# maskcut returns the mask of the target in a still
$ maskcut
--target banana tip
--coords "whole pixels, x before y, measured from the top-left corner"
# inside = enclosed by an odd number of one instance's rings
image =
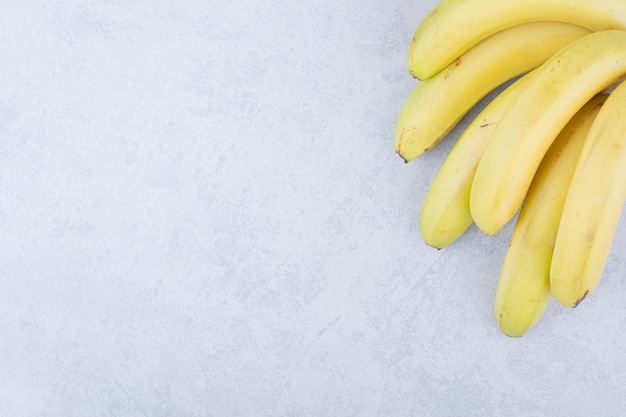
[[[405,164],[409,162],[409,160],[405,157],[404,157],[400,151],[401,150],[396,149],[396,154],[403,160]]]
[[[582,295],[579,299],[577,299],[572,307],[574,308],[578,306],[587,296],[589,294],[589,290],[587,289]]]

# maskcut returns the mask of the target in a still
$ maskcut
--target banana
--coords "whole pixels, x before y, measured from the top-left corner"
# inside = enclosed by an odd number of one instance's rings
[[[509,80],[541,65],[551,56],[568,44],[590,33],[588,29],[563,23],[549,22],[541,22],[521,25],[496,33],[473,47],[444,70],[431,78],[417,83],[400,110],[396,125],[395,136],[395,150],[407,162],[419,156],[438,143],[477,102],[496,87]]]
[[[512,337],[520,337],[538,321],[543,314],[550,299],[550,270],[554,244],[568,188],[591,126],[608,95],[601,94],[591,99],[569,122],[560,133],[546,154],[533,180],[523,204],[513,231],[498,283],[494,306],[495,316],[503,333]]]
[[[557,53],[538,69],[532,79],[505,112],[486,147],[476,170],[470,195],[470,210],[476,225],[487,234],[495,234],[515,215],[522,202],[534,175],[544,155],[557,135],[576,112],[595,95],[613,84],[626,74],[626,31],[610,30],[595,32],[575,41]]]
[[[420,230],[425,243],[435,248],[440,249],[453,243],[472,225],[473,221],[470,211],[470,190],[475,170],[484,148],[503,113],[520,90],[527,84],[535,71],[526,74],[514,82],[494,98],[469,125],[459,138],[444,161],[429,188],[423,203],[420,216]]]
[[[441,0],[422,20],[414,33],[409,46],[408,61],[409,72],[415,77],[423,80],[430,78],[450,64],[479,42],[504,29],[524,23],[539,21],[558,21],[585,27],[592,31],[626,28],[626,3],[622,0]]]
[[[626,124],[624,117],[626,110],[626,83],[623,82],[613,90],[593,124],[570,185],[558,228],[550,270],[550,285],[553,296],[561,304],[568,307],[575,307],[597,287],[603,273],[605,263],[608,257],[626,198]]]

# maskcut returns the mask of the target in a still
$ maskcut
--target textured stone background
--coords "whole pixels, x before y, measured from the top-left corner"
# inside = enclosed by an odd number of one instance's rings
[[[123,417],[370,416],[618,416],[626,407],[623,386],[626,379],[626,264],[626,225],[620,227],[604,279],[595,293],[574,311],[551,303],[542,321],[522,339],[508,339],[500,333],[492,313],[493,295],[512,227],[491,238],[473,228],[455,245],[439,252],[423,245],[416,225],[422,198],[453,139],[407,166],[393,152],[393,128],[399,108],[415,82],[406,72],[406,48],[415,26],[435,1],[234,1],[5,0],[0,7],[0,417]]]

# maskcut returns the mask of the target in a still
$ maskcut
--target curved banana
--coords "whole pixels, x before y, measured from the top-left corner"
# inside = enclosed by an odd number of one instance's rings
[[[421,155],[441,140],[478,101],[495,88],[510,79],[536,68],[564,46],[590,33],[587,29],[563,23],[549,22],[543,22],[517,26],[498,33],[478,44],[443,71],[431,78],[417,83],[400,110],[395,130],[395,150],[407,162]]]
[[[622,0],[441,0],[424,18],[418,26],[409,45],[408,64],[409,71],[414,77],[424,80],[435,75],[476,44],[497,32],[524,23],[539,21],[559,21],[585,27],[593,31],[626,28],[626,3]]]
[[[554,244],[568,188],[591,126],[608,95],[600,94],[589,101],[570,121],[560,133],[546,154],[534,178],[515,225],[500,276],[496,293],[494,306],[495,316],[503,333],[512,337],[520,337],[537,322],[543,314],[550,298],[550,269]]]
[[[527,83],[535,71],[528,73],[514,82],[494,98],[469,125],[459,138],[444,161],[429,188],[423,203],[420,216],[420,230],[425,243],[435,248],[440,249],[453,243],[472,225],[473,221],[470,211],[470,191],[473,178],[478,162],[487,143],[501,116],[517,94]]]
[[[588,141],[581,154],[581,158],[571,182],[563,210],[555,243],[551,266],[550,283],[552,294],[559,303],[568,307],[575,307],[595,289],[601,278],[612,244],[626,198],[626,121],[626,83],[622,82],[610,95],[597,117],[589,133]]]
[[[613,84],[626,73],[626,31],[612,30],[595,32],[572,43],[557,53],[538,69],[533,78],[506,111],[486,147],[476,170],[470,196],[470,208],[475,224],[487,234],[495,234],[514,216],[521,204],[540,162],[556,136],[576,112],[595,95]]]

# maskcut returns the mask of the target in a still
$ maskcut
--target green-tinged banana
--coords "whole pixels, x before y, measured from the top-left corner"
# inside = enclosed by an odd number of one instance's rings
[[[475,173],[470,196],[470,208],[475,224],[487,234],[495,234],[515,215],[522,202],[534,175],[544,155],[557,135],[578,110],[595,95],[609,87],[626,74],[626,31],[610,30],[595,32],[575,41],[557,53],[538,69],[529,83],[505,112],[485,149]]]
[[[469,202],[471,185],[478,162],[487,143],[500,118],[519,90],[525,86],[532,75],[534,71],[526,74],[514,82],[494,98],[479,114],[470,124],[459,138],[444,161],[429,188],[423,203],[420,216],[420,226],[422,237],[426,244],[439,249],[451,244],[459,238],[473,223],[471,215]]]
[[[476,103],[491,91],[503,83],[542,64],[551,56],[565,46],[590,33],[588,29],[563,23],[543,22],[517,26],[498,33],[476,45],[443,71],[431,78],[417,83],[400,110],[395,130],[395,150],[407,162],[419,156],[439,142]]]
[[[560,133],[546,154],[536,173],[523,204],[514,228],[499,280],[494,304],[495,316],[503,333],[512,337],[520,337],[537,322],[543,314],[550,299],[550,272],[552,255],[560,219],[568,188],[592,123],[608,96],[603,93],[592,99],[574,116]]]
[[[539,21],[560,21],[585,27],[593,31],[626,28],[626,2],[622,0],[441,0],[424,18],[417,27],[409,46],[408,67],[411,74],[420,79],[428,79],[443,69],[476,44],[497,32],[524,23]]]
[[[559,225],[552,259],[550,275],[550,285],[553,296],[561,304],[568,307],[575,307],[596,288],[601,278],[608,257],[623,208],[626,194],[626,83],[622,82],[610,95],[593,124],[570,185]]]

